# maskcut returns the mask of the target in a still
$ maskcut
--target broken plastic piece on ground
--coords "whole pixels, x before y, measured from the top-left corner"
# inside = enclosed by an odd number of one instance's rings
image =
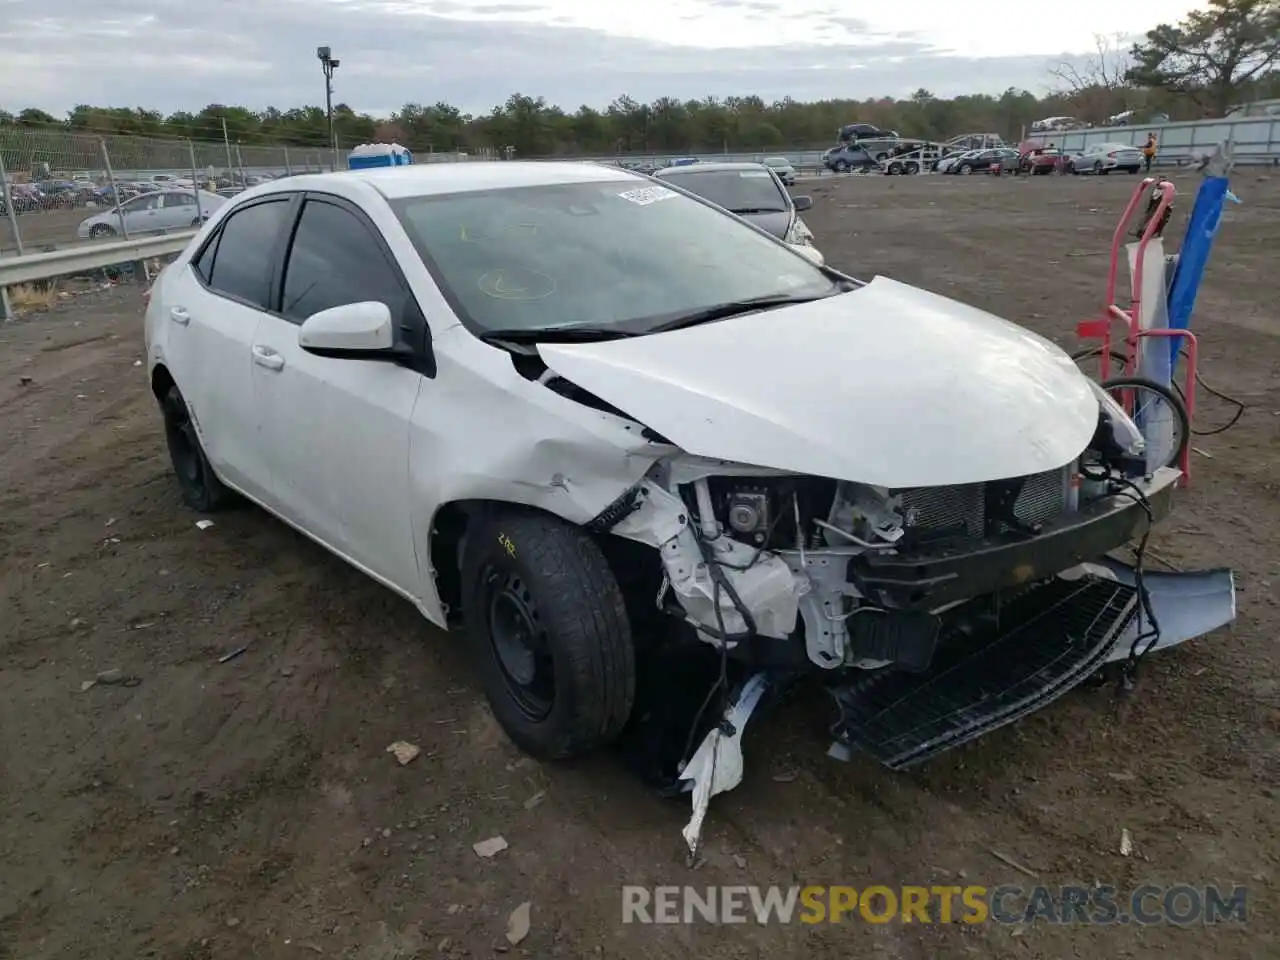
[[[530,919],[531,907],[531,902],[525,901],[518,905],[509,916],[506,935],[507,941],[512,945],[517,945],[524,940],[530,930],[531,923]]]
[[[503,836],[496,836],[478,842],[473,845],[473,851],[482,858],[487,859],[491,858],[500,852],[507,849],[509,845]]]
[[[1150,652],[1163,650],[1202,636],[1232,622],[1236,616],[1234,574],[1230,569],[1220,568],[1201,571],[1171,572],[1144,570],[1143,582],[1160,629],[1159,639]],[[1119,662],[1127,659],[1134,639],[1147,624],[1146,616],[1140,613],[1121,635],[1106,662]],[[1134,568],[1121,562],[1107,559],[1100,564],[1120,583],[1135,585]]]
[[[768,679],[764,673],[757,673],[748,680],[733,703],[724,714],[724,723],[718,724],[710,730],[679,777],[683,781],[692,781],[692,816],[682,832],[691,856],[696,856],[711,796],[735,788],[742,780],[744,760],[741,747],[741,739],[747,723],[768,686]]]
[[[395,741],[386,748],[386,751],[393,754],[400,765],[406,765],[418,757],[422,751],[417,745],[404,741]]]

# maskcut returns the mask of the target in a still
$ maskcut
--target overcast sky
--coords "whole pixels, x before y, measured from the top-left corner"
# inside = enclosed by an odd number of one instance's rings
[[[1049,85],[1048,67],[1063,56],[1092,50],[1095,34],[1140,34],[1160,20],[1176,20],[1196,4],[1180,0],[1135,5],[1107,0],[1074,0],[1064,5],[908,0],[315,0],[0,0],[0,107],[11,110],[35,105],[59,116],[77,103],[142,106],[163,111],[196,110],[209,103],[286,107],[323,101],[323,79],[314,48],[327,43],[342,62],[335,79],[336,98],[360,110],[385,115],[407,102],[450,102],[469,112],[485,112],[514,92],[540,95],[571,110],[583,103],[601,107],[624,92],[639,100],[756,94],[768,100],[905,96],[921,86],[943,96],[1023,87],[1039,94]]]

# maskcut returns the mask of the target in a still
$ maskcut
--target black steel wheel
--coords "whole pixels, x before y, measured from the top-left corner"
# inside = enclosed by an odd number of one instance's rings
[[[225,506],[231,498],[231,493],[216,476],[206,457],[182,394],[176,386],[171,386],[160,401],[165,427],[166,440],[173,468],[179,484],[183,500],[189,507],[200,512],[213,512]]]
[[[528,586],[516,572],[486,563],[482,572],[482,599],[489,628],[490,651],[506,691],[522,714],[532,722],[544,721],[550,713],[555,699],[555,671],[546,629],[542,623]]]
[[[615,740],[629,719],[635,695],[635,654],[624,597],[599,545],[586,531],[551,515],[513,508],[473,518],[468,524],[462,562],[462,606],[469,646],[488,702],[501,727],[518,747],[539,759],[565,759],[586,754]]]

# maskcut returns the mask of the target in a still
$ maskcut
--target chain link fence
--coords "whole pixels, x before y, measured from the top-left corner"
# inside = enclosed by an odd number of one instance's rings
[[[183,187],[229,196],[267,177],[332,170],[335,166],[330,148],[238,143],[230,139],[219,141],[166,139],[107,134],[9,123],[0,126],[0,256],[41,252],[84,240],[94,228],[80,229],[92,217],[103,221],[93,236],[155,232],[175,228],[159,213],[152,200],[130,205],[129,201],[164,186]],[[129,215],[131,208],[154,206],[147,223]]]

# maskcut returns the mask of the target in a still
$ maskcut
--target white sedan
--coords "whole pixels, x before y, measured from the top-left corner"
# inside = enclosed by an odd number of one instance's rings
[[[124,234],[130,236],[198,227],[226,202],[225,198],[204,190],[163,187],[134,197],[84,219],[77,228],[77,236],[81,239],[100,239]]]
[[[572,757],[614,740],[633,715],[639,664],[659,650],[703,651],[719,664],[706,681],[734,722],[719,725],[720,708],[686,717],[681,744],[702,719],[703,744],[679,771],[694,797],[693,845],[709,795],[737,782],[714,764],[741,762],[737,737],[764,687],[801,669],[824,675],[842,713],[840,738],[898,769],[1010,721],[1091,675],[1104,660],[1127,658],[1141,590],[1159,611],[1158,647],[1183,641],[1235,616],[1230,580],[1192,580],[1193,605],[1164,606],[1187,574],[1140,574],[1103,556],[1167,512],[1177,471],[1151,459],[1127,413],[1054,344],[980,310],[880,276],[865,284],[828,268],[701,199],[623,170],[590,163],[434,164],[294,177],[250,189],[225,204],[153,285],[145,319],[147,367],[183,499],[202,513],[243,494],[416,605],[427,620],[446,629],[460,624],[494,714],[515,743],[540,758]],[[701,674],[684,659],[661,692]]]

